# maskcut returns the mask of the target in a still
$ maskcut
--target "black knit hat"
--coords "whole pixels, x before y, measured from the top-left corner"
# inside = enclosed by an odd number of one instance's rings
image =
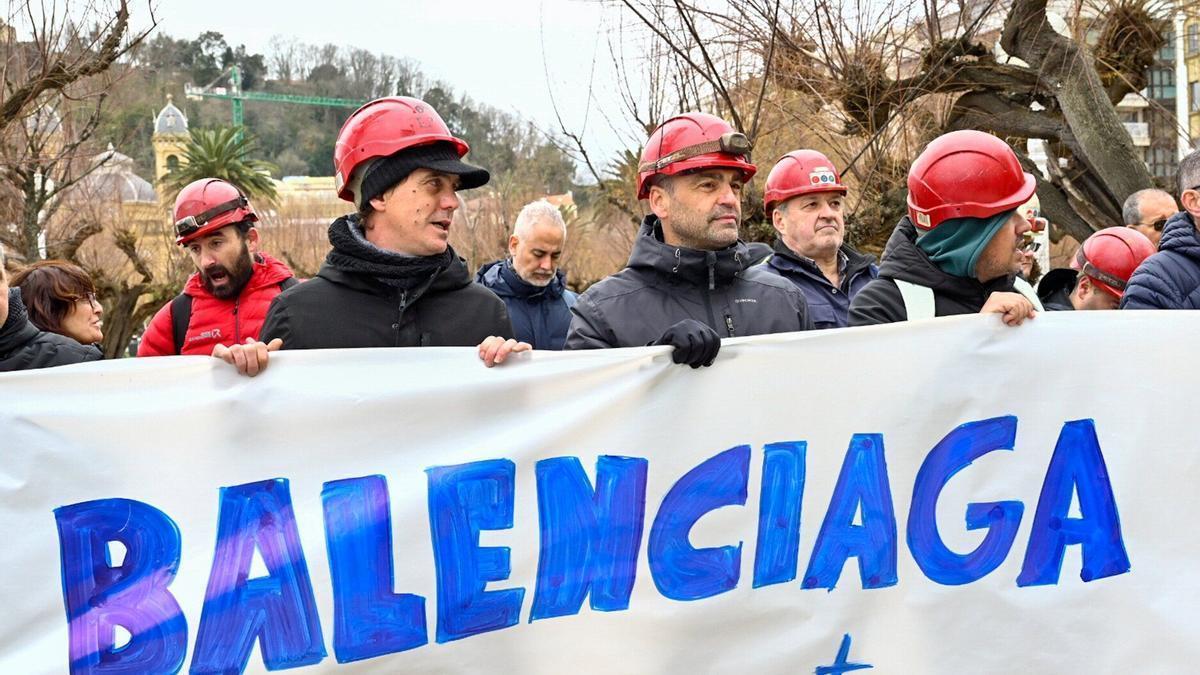
[[[488,170],[462,162],[454,145],[448,142],[439,142],[431,144],[410,147],[370,164],[365,168],[357,192],[359,208],[405,179],[415,170],[424,168],[461,177],[458,190],[472,189],[486,184],[491,179]]]

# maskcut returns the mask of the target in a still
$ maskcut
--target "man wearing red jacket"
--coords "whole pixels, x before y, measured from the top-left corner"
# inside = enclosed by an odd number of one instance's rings
[[[179,193],[174,210],[177,243],[187,250],[198,270],[189,278],[182,293],[158,312],[151,321],[138,348],[138,356],[189,355],[210,355],[221,346],[232,348],[256,343],[270,303],[280,292],[297,283],[288,266],[259,251],[260,235],[254,225],[258,218],[244,195],[232,184],[220,179],[201,179],[190,184]]]

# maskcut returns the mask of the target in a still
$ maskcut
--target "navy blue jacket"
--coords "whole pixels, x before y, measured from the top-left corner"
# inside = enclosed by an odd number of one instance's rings
[[[877,277],[879,273],[873,257],[861,253],[844,244],[839,250],[839,255],[845,255],[845,266],[841,273],[840,286],[836,287],[826,278],[814,261],[798,255],[787,247],[781,237],[775,241],[774,253],[764,267],[769,271],[788,279],[804,293],[815,328],[820,329],[844,327],[848,325],[850,301],[868,282]]]
[[[535,349],[548,350],[562,350],[572,316],[570,309],[576,302],[577,295],[565,287],[565,276],[561,269],[545,288],[530,284],[519,277],[508,258],[487,264],[480,268],[476,275],[476,282],[491,290],[505,302],[517,339],[531,344]]]
[[[1172,217],[1165,226],[1159,248],[1159,252],[1146,259],[1137,269],[1128,283],[1120,307],[1124,309],[1200,309],[1200,241],[1192,216],[1184,210]]]

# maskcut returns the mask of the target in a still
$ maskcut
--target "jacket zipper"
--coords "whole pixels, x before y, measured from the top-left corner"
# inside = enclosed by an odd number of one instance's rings
[[[408,290],[402,290],[398,307],[398,312],[397,321],[395,324],[395,345],[400,347],[400,333],[403,314],[406,308]]]
[[[706,260],[709,282],[705,292],[705,300],[708,318],[708,325],[715,329],[716,324],[712,301],[712,291],[715,290],[715,272],[716,256],[715,252],[710,251],[706,253]]]
[[[240,299],[235,300],[235,305],[233,309],[233,315],[235,322],[235,338],[234,340],[235,344],[240,344],[242,340],[240,333],[240,319],[239,315]]]

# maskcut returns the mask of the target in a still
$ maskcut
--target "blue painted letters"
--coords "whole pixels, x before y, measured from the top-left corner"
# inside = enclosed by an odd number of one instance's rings
[[[702,549],[694,549],[689,542],[689,534],[694,524],[704,515],[723,506],[745,504],[747,489],[750,447],[743,445],[722,452],[692,469],[673,485],[663,500],[652,527],[648,544],[649,565],[656,587],[666,597],[678,600],[696,600],[728,591],[736,587],[740,572],[741,541],[737,545]]]
[[[179,567],[182,541],[175,522],[151,505],[127,499],[106,499],[59,507],[54,512],[59,535],[62,583],[69,628],[70,673],[116,674],[179,671],[187,649],[187,625],[179,605],[168,589]],[[119,542],[127,550],[123,562],[113,567],[108,554],[108,542]],[[122,627],[132,635],[129,643],[117,649],[115,645],[115,626]]]
[[[272,670],[319,663],[326,655],[314,596],[292,508],[287,479],[277,479],[221,488],[216,547],[191,666],[191,673],[220,673],[239,672],[245,667],[255,641],[259,639],[264,665]],[[256,548],[266,566],[269,576],[248,579]]]
[[[806,442],[770,443],[764,447],[763,470],[753,588],[794,580],[797,574],[801,507],[805,478]]]
[[[326,482],[322,491],[327,544],[334,600],[334,651],[339,664],[419,647],[428,642],[424,598],[418,595],[393,593],[394,576],[389,495],[385,478],[380,475]]]
[[[590,607],[597,611],[627,610],[635,579],[637,560],[644,524],[645,496],[648,463],[646,459],[602,456],[597,461],[596,486],[593,490],[579,460],[573,456],[544,460],[536,464],[540,529],[540,550],[537,579],[530,620],[577,614],[590,588]]]
[[[437,642],[441,643],[515,625],[518,621],[525,590],[521,588],[484,591],[487,582],[507,579],[510,573],[510,550],[506,547],[479,547],[480,530],[510,529],[513,525],[515,464],[506,458],[452,466],[427,468],[429,513],[437,578],[438,599]]]
[[[1017,580],[1018,586],[1057,584],[1066,545],[1081,544],[1083,567],[1080,576],[1084,582],[1125,573],[1130,570],[1130,562],[1125,549],[1115,499],[1092,419],[1067,422],[1061,432],[1042,487],[1022,570]],[[1067,518],[1073,494],[1077,492],[1081,518]]]
[[[834,588],[846,560],[850,557],[858,557],[860,577],[863,588],[880,588],[897,584],[897,529],[887,472],[882,434],[855,434],[852,438],[827,512],[818,535],[803,584],[803,588]],[[861,509],[861,525],[853,525],[855,513]]]
[[[975,550],[968,554],[956,554],[946,546],[937,530],[936,513],[938,497],[949,479],[980,457],[994,450],[1011,450],[1015,441],[1017,417],[1007,416],[964,424],[949,433],[930,451],[917,474],[908,521],[907,540],[914,559],[928,578],[940,584],[959,585],[973,582],[988,574],[1003,562],[1011,547],[1022,517],[1023,504],[1017,501],[969,503],[966,512],[966,526],[968,530],[987,528],[987,534]]]

